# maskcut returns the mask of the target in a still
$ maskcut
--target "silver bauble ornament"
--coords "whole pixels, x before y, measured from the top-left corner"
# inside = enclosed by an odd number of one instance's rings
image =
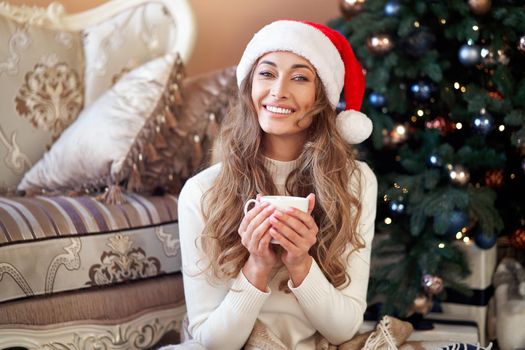
[[[428,274],[424,274],[422,278],[422,284],[425,290],[429,293],[433,295],[438,294],[442,292],[444,287],[442,278],[440,277]]]
[[[478,132],[483,134],[487,134],[492,130],[493,126],[493,119],[492,117],[489,113],[485,112],[475,116],[473,119],[472,125],[474,129]]]
[[[480,61],[481,55],[479,46],[472,44],[466,44],[462,46],[461,47],[458,53],[458,57],[460,62],[464,65],[472,65],[476,64]]]
[[[395,200],[390,202],[390,210],[395,214],[401,214],[405,211],[405,207],[404,203],[397,201],[396,202]]]
[[[372,106],[377,107],[381,107],[385,105],[385,97],[383,94],[376,92],[371,92],[369,96],[369,101]]]
[[[432,31],[426,27],[419,27],[410,33],[402,42],[402,46],[405,53],[410,56],[418,58],[425,54],[429,50],[433,48],[436,38]]]
[[[415,83],[410,86],[410,90],[412,94],[417,100],[421,101],[425,101],[429,99],[430,99],[432,93],[434,89],[434,88],[430,82],[421,80]]]
[[[387,2],[384,7],[384,12],[386,16],[397,16],[399,13],[401,7],[399,2],[395,0],[390,0],[392,1]]]

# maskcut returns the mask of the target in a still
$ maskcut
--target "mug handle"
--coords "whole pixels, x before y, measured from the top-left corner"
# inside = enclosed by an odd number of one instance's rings
[[[258,201],[255,199],[251,199],[247,201],[244,206],[244,214],[246,215],[249,209],[248,210],[249,205],[253,203],[253,204],[257,204]]]

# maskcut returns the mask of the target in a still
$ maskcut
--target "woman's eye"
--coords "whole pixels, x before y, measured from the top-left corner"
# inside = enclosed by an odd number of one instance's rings
[[[274,75],[270,72],[266,71],[263,71],[259,72],[259,75],[265,77],[271,77]]]
[[[300,75],[299,76],[295,76],[294,75],[293,80],[300,81],[309,81],[307,77]]]

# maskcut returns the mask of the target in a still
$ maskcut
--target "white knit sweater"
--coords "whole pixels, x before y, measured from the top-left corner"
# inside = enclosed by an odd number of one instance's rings
[[[286,269],[282,267],[269,282],[269,292],[263,292],[253,286],[241,272],[236,278],[215,283],[210,283],[204,274],[199,274],[207,259],[202,253],[198,238],[205,226],[201,210],[201,196],[208,190],[219,173],[221,165],[217,164],[203,171],[187,181],[179,197],[179,227],[182,255],[184,288],[189,322],[189,331],[193,338],[210,350],[241,349],[247,340],[257,319],[261,321],[266,327],[290,349],[315,349],[314,334],[318,331],[334,345],[350,339],[358,330],[363,321],[369,275],[370,249],[374,231],[374,223],[376,212],[377,183],[375,175],[365,163],[357,162],[362,174],[361,185],[362,211],[359,230],[367,247],[353,253],[350,257],[347,271],[351,278],[351,283],[343,289],[337,289],[325,277],[317,263],[313,261],[309,273],[299,287],[294,288],[289,280],[288,285],[292,293],[279,292],[279,283],[288,278]],[[283,194],[286,177],[296,165],[296,161],[284,162],[266,159],[266,167],[270,172],[279,191]],[[355,191],[357,179],[350,179],[350,189]]]

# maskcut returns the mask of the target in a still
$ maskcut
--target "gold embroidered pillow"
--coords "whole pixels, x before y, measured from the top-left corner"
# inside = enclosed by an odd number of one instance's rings
[[[24,17],[15,15],[25,13],[29,15],[31,11],[17,11],[17,7],[6,3],[0,3],[0,10],[0,111],[0,195],[13,192],[26,171],[38,161],[64,129],[76,119],[84,104],[83,73],[84,60],[81,33],[43,28],[37,23],[30,22]],[[41,20],[46,18],[46,12],[42,10]],[[36,8],[33,14],[38,15]]]
[[[168,145],[167,140],[175,135],[176,117],[181,101],[179,85],[183,75],[182,62],[178,55],[169,54],[148,62],[126,74],[110,89],[84,110],[73,124],[67,128],[40,161],[27,173],[19,184],[18,189],[28,192],[89,192],[103,187],[110,188],[106,198],[108,202],[120,202],[118,185],[126,185],[128,189],[135,191],[152,191],[159,187],[170,187],[170,183],[174,181],[173,164],[173,150]]]
[[[235,67],[230,67],[184,79],[182,91],[184,102],[182,106],[178,126],[178,133],[176,137],[170,139],[170,147],[180,150],[175,156],[175,171],[179,179],[183,181],[193,175],[200,170],[209,166],[211,162],[211,152],[213,143],[218,133],[219,126],[229,109],[231,101],[236,98],[238,90],[236,82]]]

